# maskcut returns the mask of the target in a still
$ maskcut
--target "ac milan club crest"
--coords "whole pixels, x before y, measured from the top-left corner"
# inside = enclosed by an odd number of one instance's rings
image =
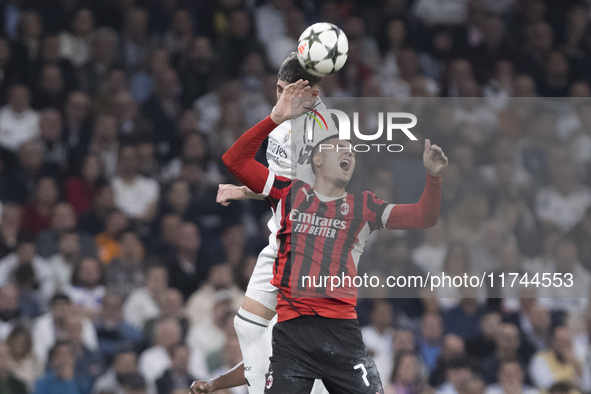
[[[345,202],[340,207],[340,211],[342,215],[346,215],[348,214],[350,209],[349,204]]]
[[[266,380],[266,385],[265,383],[266,389],[270,389],[272,387],[273,383],[273,376],[271,375],[269,375]]]

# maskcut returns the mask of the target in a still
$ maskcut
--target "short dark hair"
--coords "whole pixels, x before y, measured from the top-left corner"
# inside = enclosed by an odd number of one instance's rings
[[[318,85],[322,81],[322,77],[315,76],[305,71],[305,70],[300,64],[296,53],[292,52],[287,59],[285,59],[281,65],[277,76],[279,80],[289,83],[289,84],[294,83],[301,79],[309,82],[309,86],[313,86]]]
[[[549,387],[548,392],[548,393],[553,394],[557,394],[568,393],[574,388],[572,384],[570,382],[566,381],[558,381]]]
[[[71,302],[70,297],[63,293],[57,292],[59,293],[55,293],[50,300],[50,306],[53,306],[55,303],[63,301],[69,303]]]
[[[313,160],[314,156],[319,152],[320,146],[321,145],[334,138],[338,138],[339,136],[338,134],[334,134],[327,137],[323,139],[315,145],[311,153],[310,159],[310,163],[313,173],[316,174],[315,171],[316,171],[315,166]]]

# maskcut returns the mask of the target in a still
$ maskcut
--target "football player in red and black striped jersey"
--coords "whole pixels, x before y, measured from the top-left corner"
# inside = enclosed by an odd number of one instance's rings
[[[440,148],[425,141],[424,162],[427,172],[427,183],[421,198],[417,204],[395,205],[378,199],[373,193],[367,192],[357,195],[349,195],[345,189],[355,169],[355,156],[348,141],[339,140],[337,136],[321,141],[312,152],[312,165],[317,179],[313,185],[275,175],[254,159],[256,152],[269,133],[279,124],[292,116],[290,97],[302,97],[308,88],[305,80],[288,85],[270,116],[242,135],[222,158],[230,171],[253,192],[265,195],[273,208],[281,213],[280,228],[276,235],[279,245],[272,283],[279,289],[277,309],[279,323],[275,327],[273,333],[273,354],[266,386],[267,393],[309,393],[315,379],[322,379],[330,393],[383,393],[377,370],[362,341],[355,314],[356,291],[354,286],[343,286],[329,293],[327,286],[317,287],[303,282],[302,277],[356,276],[357,264],[366,239],[371,231],[381,228],[391,229],[424,228],[436,225],[439,213],[441,176],[447,166],[447,158]]]

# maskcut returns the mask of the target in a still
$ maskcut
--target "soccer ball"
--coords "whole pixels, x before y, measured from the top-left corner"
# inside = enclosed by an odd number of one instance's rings
[[[341,69],[346,62],[348,50],[348,41],[346,36],[343,31],[331,23],[321,22],[310,26],[303,32],[298,41],[298,48],[297,53],[299,62],[304,69],[309,73],[313,75],[322,77]]]

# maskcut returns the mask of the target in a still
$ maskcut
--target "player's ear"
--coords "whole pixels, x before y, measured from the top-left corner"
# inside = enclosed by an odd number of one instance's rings
[[[316,154],[312,159],[315,166],[316,167],[318,167],[322,165],[322,155],[318,154]]]
[[[319,94],[319,89],[317,86],[315,87],[311,90],[312,97],[317,97]]]

